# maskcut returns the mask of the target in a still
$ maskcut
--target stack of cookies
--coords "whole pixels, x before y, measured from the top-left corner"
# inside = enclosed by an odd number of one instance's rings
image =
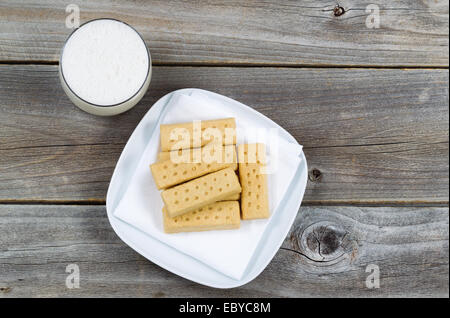
[[[158,161],[150,166],[156,186],[162,191],[161,196],[164,203],[163,213],[164,229],[166,233],[170,233],[235,229],[239,228],[241,219],[245,220],[265,218],[269,217],[267,178],[264,170],[266,165],[265,148],[264,144],[240,144],[236,153],[236,124],[234,118],[223,119],[166,125],[160,125],[161,145],[161,151],[158,155]]]

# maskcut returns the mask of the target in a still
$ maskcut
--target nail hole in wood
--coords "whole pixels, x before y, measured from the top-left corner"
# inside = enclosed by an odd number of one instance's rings
[[[322,173],[319,169],[315,168],[309,172],[309,177],[310,181],[314,182],[318,182],[321,181],[322,177]]]
[[[0,287],[0,292],[7,293],[9,293],[11,290],[11,288],[9,287]]]
[[[342,15],[346,12],[344,8],[339,5],[336,5],[334,9],[333,8],[333,12],[334,16],[338,17]]]

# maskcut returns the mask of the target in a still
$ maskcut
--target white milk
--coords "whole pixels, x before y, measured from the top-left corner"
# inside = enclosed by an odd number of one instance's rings
[[[142,89],[146,90],[148,86],[151,67],[150,57],[145,43],[137,32],[126,24],[119,21],[108,19],[100,19],[88,22],[72,33],[65,44],[60,61],[60,72],[64,88],[73,102],[79,106],[78,99],[93,107],[118,106],[123,103],[128,103],[127,109],[132,107],[137,101],[130,107],[129,100],[139,94]]]

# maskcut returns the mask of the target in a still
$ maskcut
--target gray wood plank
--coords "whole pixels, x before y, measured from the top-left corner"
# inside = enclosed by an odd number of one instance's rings
[[[57,66],[19,66],[0,66],[0,198],[1,202],[20,200],[89,200],[103,202],[113,169],[126,141],[141,118],[154,102],[168,92],[185,87],[196,87],[212,90],[243,102],[266,115],[286,129],[304,146],[310,169],[321,171],[320,177],[312,177],[307,189],[305,201],[312,204],[319,203],[448,203],[449,184],[448,149],[449,116],[448,101],[448,70],[399,70],[252,68],[194,67],[155,67],[153,81],[149,91],[141,103],[125,114],[109,118],[97,117],[84,113],[71,104],[60,87],[57,76]]]
[[[335,207],[302,207],[292,228],[283,245],[265,271],[251,283],[239,288],[228,290],[219,290],[201,286],[176,276],[148,261],[121,242],[110,227],[104,206],[66,206],[0,205],[0,297],[67,297],[72,296],[93,297],[108,296],[141,297],[368,297],[386,296],[393,297],[403,296],[449,297],[449,257],[448,208]],[[67,289],[65,283],[67,275],[65,269],[68,264],[77,264],[80,269],[80,289]],[[372,264],[378,266],[380,275],[380,288],[368,289],[365,282],[370,273],[366,273],[367,266]]]
[[[397,1],[381,0],[360,1],[356,0],[343,0],[339,2],[346,12],[338,17],[332,12],[337,2],[322,0],[294,1],[222,1],[206,0],[190,2],[182,1],[134,1],[120,2],[108,0],[80,1],[81,22],[102,17],[110,17],[120,19],[131,24],[141,32],[151,51],[155,64],[261,64],[318,65],[448,66],[449,5],[445,0],[428,1],[402,0]],[[52,0],[39,1],[29,0],[3,0],[0,4],[0,61],[57,61],[59,53],[65,39],[71,31],[65,25],[67,2]],[[367,28],[366,22],[369,15],[366,11],[368,4],[377,5],[380,10],[380,29]]]

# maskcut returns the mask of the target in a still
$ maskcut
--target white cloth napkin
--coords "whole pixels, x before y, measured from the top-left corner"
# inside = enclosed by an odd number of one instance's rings
[[[270,220],[261,220],[241,221],[241,227],[237,230],[215,231],[170,234],[166,234],[163,229],[162,212],[163,203],[150,172],[149,165],[155,162],[159,151],[160,129],[156,129],[146,148],[129,186],[114,213],[116,217],[122,220],[170,246],[198,260],[220,272],[232,278],[238,280],[242,277],[253,254]],[[266,129],[277,127],[272,122],[255,111],[237,108],[233,103],[219,99],[212,98],[202,93],[195,92],[189,96],[179,93],[175,93],[163,111],[160,124],[164,124],[232,117],[236,118],[238,143],[259,141],[269,144],[268,136],[245,136],[244,133],[250,128]],[[273,173],[268,175],[269,199],[271,218],[276,210],[296,171],[300,162],[301,146],[291,143],[280,137],[276,137],[278,149],[267,148],[267,157],[270,162],[277,163]]]

